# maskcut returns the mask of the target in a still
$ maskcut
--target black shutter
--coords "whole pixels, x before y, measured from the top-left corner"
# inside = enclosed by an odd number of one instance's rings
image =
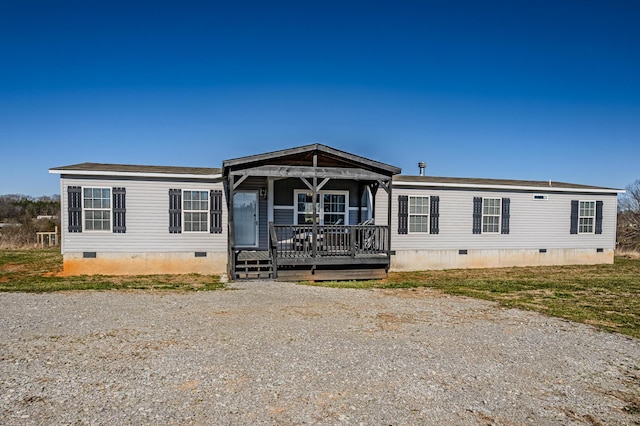
[[[502,198],[502,215],[501,234],[509,234],[510,212],[510,198]]]
[[[474,197],[473,202],[473,234],[482,234],[482,197]]]
[[[439,234],[439,196],[430,196],[430,234]]]
[[[222,190],[210,190],[210,233],[222,233]]]
[[[571,203],[571,218],[570,233],[573,234],[577,234],[578,232],[578,217],[579,201],[577,200],[572,200]]]
[[[113,190],[113,233],[126,233],[126,188],[114,187]]]
[[[82,191],[80,186],[68,186],[68,232],[82,232]]]
[[[398,195],[398,234],[408,234],[408,196],[404,195]]]
[[[181,222],[182,191],[179,189],[169,189],[169,233],[181,233],[182,229]]]
[[[602,230],[603,208],[603,201],[596,201],[595,222],[595,234],[602,234]]]

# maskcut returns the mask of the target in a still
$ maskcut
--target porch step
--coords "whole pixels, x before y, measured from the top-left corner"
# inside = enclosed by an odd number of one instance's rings
[[[266,279],[273,278],[274,274],[272,261],[268,251],[244,251],[237,254],[235,269],[235,279]]]
[[[387,278],[387,272],[385,268],[373,267],[375,268],[359,268],[336,269],[314,269],[316,270],[296,268],[298,269],[279,269],[277,280],[280,281],[334,281],[357,280],[374,280]]]

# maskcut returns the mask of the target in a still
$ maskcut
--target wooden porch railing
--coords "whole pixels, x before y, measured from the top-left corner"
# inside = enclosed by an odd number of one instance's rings
[[[388,254],[389,250],[388,243],[389,226],[365,225],[317,225],[317,234],[313,233],[314,226],[308,225],[277,225],[270,223],[270,245],[273,258],[314,258],[314,244],[315,246],[315,257],[364,257],[374,255]]]

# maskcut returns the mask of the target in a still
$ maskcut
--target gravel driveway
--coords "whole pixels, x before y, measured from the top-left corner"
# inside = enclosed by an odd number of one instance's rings
[[[0,294],[0,419],[2,424],[395,424],[633,424],[640,421],[640,340],[602,332],[586,326],[523,311],[502,309],[489,302],[442,295],[429,290],[353,290],[321,288],[271,282],[231,283],[235,290],[191,293],[161,292],[81,292],[38,294]]]

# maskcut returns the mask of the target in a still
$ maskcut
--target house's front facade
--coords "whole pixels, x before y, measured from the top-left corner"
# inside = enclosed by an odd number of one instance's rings
[[[62,248],[65,274],[137,274],[176,273],[229,274],[230,278],[269,277],[284,279],[320,279],[381,278],[390,270],[410,270],[537,265],[611,263],[615,246],[616,189],[547,182],[402,176],[399,168],[317,144],[284,150],[224,161],[221,169],[116,165],[87,163],[50,169],[61,176],[62,224]]]

